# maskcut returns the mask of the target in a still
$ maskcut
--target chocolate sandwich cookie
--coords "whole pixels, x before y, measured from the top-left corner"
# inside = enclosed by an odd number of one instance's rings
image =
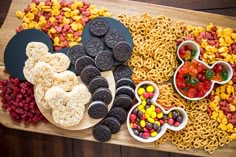
[[[118,119],[121,124],[125,123],[125,122],[127,118],[127,114],[126,110],[120,107],[114,107],[109,111],[108,116],[110,117],[114,117]]]
[[[78,75],[80,75],[81,72],[83,68],[89,65],[91,65],[95,66],[95,62],[94,59],[86,55],[86,56],[79,57],[76,62],[75,65],[75,69]]]
[[[122,78],[131,78],[132,72],[132,71],[129,66],[125,65],[120,65],[118,66],[117,66],[113,72],[113,74],[115,78],[116,82],[117,81]]]
[[[129,95],[131,98],[132,100],[134,97],[134,93],[135,93],[134,89],[129,86],[122,86],[118,88],[117,87],[115,95],[117,96],[122,94]]]
[[[129,111],[133,104],[133,101],[130,97],[130,96],[123,94],[116,96],[114,101],[113,103],[113,107],[121,107],[126,110]]]
[[[90,92],[91,93],[92,93],[97,89],[102,87],[105,88],[109,88],[109,86],[108,82],[105,78],[101,76],[96,76],[98,77],[93,78],[90,82],[88,86],[88,88]]]
[[[88,107],[88,113],[91,118],[96,119],[104,118],[107,114],[108,112],[108,107],[104,102],[100,101],[93,101]]]
[[[113,56],[111,52],[107,50],[103,50],[101,51],[96,55],[95,59],[95,63],[99,70],[100,69],[102,71],[106,71],[111,69],[113,65],[114,61],[114,60]]]
[[[80,77],[83,83],[87,85],[89,84],[91,80],[97,76],[100,76],[101,75],[99,70],[94,66],[93,65],[89,65],[85,67],[84,67],[81,72]]]
[[[108,117],[104,119],[101,123],[102,124],[108,126],[112,134],[114,134],[118,132],[120,130],[121,126],[121,125],[118,119],[114,117]]]
[[[123,62],[127,61],[130,57],[132,53],[132,49],[130,45],[130,44],[125,41],[121,41],[119,42],[114,46],[113,50],[113,54],[114,58],[118,61]]]
[[[104,36],[107,32],[109,29],[109,25],[107,21],[103,18],[99,17],[100,18],[96,18],[92,20],[89,24],[89,28],[90,32],[92,35],[100,37],[100,36]]]
[[[75,65],[76,62],[78,58],[82,57],[80,56],[85,56],[86,54],[84,49],[83,46],[80,45],[76,45],[68,49],[67,54],[68,57],[73,65]]]
[[[97,141],[104,142],[109,141],[111,138],[111,132],[108,126],[100,124],[99,124],[95,126],[92,131],[93,136]]]
[[[114,47],[118,42],[123,41],[124,41],[124,37],[122,33],[122,32],[117,29],[111,29],[106,33],[105,38],[105,43],[108,47],[113,48],[114,48]]]
[[[112,96],[111,91],[107,88],[99,88],[97,89],[96,89],[92,95],[92,100],[95,101],[99,101],[97,100],[102,101],[107,105],[109,105],[112,100]]]
[[[99,52],[103,50],[104,50],[105,46],[104,42],[100,39],[96,37],[92,37],[86,41],[85,46],[85,50],[88,55],[92,57],[95,57],[97,54]]]
[[[135,89],[135,84],[132,79],[128,78],[123,78],[119,79],[116,83],[116,88],[118,88],[122,86],[129,86],[134,89]]]

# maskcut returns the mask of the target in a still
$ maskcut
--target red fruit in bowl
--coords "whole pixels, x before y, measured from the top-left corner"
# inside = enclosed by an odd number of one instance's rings
[[[188,92],[188,97],[191,98],[195,98],[197,95],[197,89],[193,88],[190,88]]]
[[[216,64],[213,68],[214,72],[218,73],[222,72],[223,68],[224,69],[222,65],[220,64]]]

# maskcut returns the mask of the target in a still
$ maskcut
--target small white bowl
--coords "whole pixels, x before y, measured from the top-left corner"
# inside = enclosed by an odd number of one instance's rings
[[[180,95],[184,98],[188,100],[199,100],[204,98],[208,96],[211,92],[213,88],[215,83],[220,84],[224,84],[231,80],[233,76],[233,70],[229,63],[228,63],[224,61],[217,61],[211,66],[210,66],[204,62],[200,60],[199,61],[200,51],[200,47],[196,42],[189,40],[185,40],[187,41],[183,41],[178,47],[177,51],[177,55],[181,62],[182,62],[181,64],[176,70],[174,74],[173,80],[174,86],[176,90],[179,94]],[[203,97],[190,98],[182,94],[178,89],[176,83],[176,77],[177,73],[182,66],[183,66],[184,62],[180,56],[179,55],[179,51],[181,47],[185,47],[183,46],[188,46],[192,49],[198,50],[197,51],[197,52],[193,58],[194,59],[203,64],[209,69],[211,69],[217,64],[221,64],[227,70],[228,74],[228,79],[224,81],[219,82],[219,81],[212,80],[211,88],[209,90]]]
[[[157,97],[158,99],[159,93],[159,89],[155,83],[148,81],[144,81],[137,85],[135,91],[135,96],[138,101],[138,103],[133,106],[130,110],[128,114],[127,121],[127,127],[130,134],[133,138],[141,142],[147,143],[156,141],[157,140],[162,137],[165,133],[167,129],[173,130],[174,131],[178,131],[182,129],[187,125],[188,117],[186,111],[183,109],[178,107],[174,107],[167,111],[160,105],[157,103],[156,102]],[[154,96],[151,100],[152,104],[153,104],[158,107],[162,110],[163,114],[167,114],[172,111],[175,110],[176,110],[181,113],[183,117],[183,121],[182,122],[178,127],[172,126],[171,126],[167,123],[161,126],[161,130],[158,134],[158,135],[154,137],[150,137],[146,139],[140,137],[134,134],[133,130],[130,125],[130,118],[129,118],[132,112],[141,102],[141,100],[138,94],[138,88],[145,85],[152,85],[154,88],[155,89]]]

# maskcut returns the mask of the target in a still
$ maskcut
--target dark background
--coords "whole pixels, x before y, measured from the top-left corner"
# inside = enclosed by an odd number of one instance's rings
[[[10,129],[0,125],[0,157],[80,157],[122,157],[186,157],[191,157],[188,155],[184,155],[166,152],[147,150],[123,146],[107,144],[86,141],[60,137],[46,135],[35,133],[26,132]],[[236,0],[195,0],[135,0],[138,1],[181,8],[201,11],[226,15],[232,16],[236,16]],[[0,27],[4,20],[11,2],[11,0],[1,0],[0,5]]]

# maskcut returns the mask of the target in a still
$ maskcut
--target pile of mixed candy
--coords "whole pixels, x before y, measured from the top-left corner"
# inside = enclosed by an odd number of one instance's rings
[[[164,135],[154,142],[157,146],[168,141],[176,145],[179,150],[189,150],[193,148],[203,149],[211,154],[218,148],[236,139],[236,38],[236,28],[223,28],[210,23],[206,28],[189,25],[183,22],[172,22],[172,18],[165,16],[154,16],[146,13],[140,16],[132,16],[125,14],[119,14],[116,19],[109,18],[113,15],[104,8],[98,8],[88,2],[75,1],[71,2],[52,0],[41,1],[33,0],[23,11],[17,11],[16,16],[23,22],[16,30],[18,34],[27,29],[36,29],[45,32],[51,40],[55,51],[66,49],[66,53],[51,53],[46,45],[38,42],[29,43],[26,48],[27,59],[22,70],[25,76],[26,80],[11,77],[7,80],[2,80],[0,84],[2,108],[8,111],[12,119],[19,122],[23,121],[27,124],[46,120],[40,111],[38,105],[49,111],[55,123],[66,128],[78,125],[87,111],[90,119],[100,119],[91,131],[97,141],[105,142],[111,139],[111,135],[117,133],[120,129],[122,124],[127,120],[134,134],[144,139],[155,138],[160,133],[163,126],[168,125],[174,127],[180,126],[183,121],[183,115],[177,110],[172,110],[166,114],[162,109],[154,105],[157,103],[166,111],[174,107],[179,107],[185,110],[188,116],[187,125],[180,131],[167,130]],[[228,63],[233,73],[232,79],[224,84],[215,83],[212,89],[212,80],[219,82],[228,80],[230,75],[226,67],[221,64],[215,64],[212,68],[208,68],[217,61],[223,61]],[[142,86],[135,90],[135,86],[144,81],[150,81],[159,85],[159,96],[156,100],[152,99],[156,90],[152,85]],[[178,46],[183,42],[191,40],[199,47],[199,58],[196,49],[186,46],[182,47],[177,53]],[[111,91],[111,84],[102,72],[113,70],[115,91]],[[175,87],[172,83],[176,72],[176,87],[180,93],[190,99],[186,100],[176,92]],[[140,98],[139,105],[128,114],[135,102],[135,93]],[[111,24],[112,19],[119,23],[122,29]],[[82,37],[86,26],[88,35],[86,41]],[[183,61],[180,68],[176,71],[179,65],[178,58]],[[195,101],[190,100],[197,97],[203,99]],[[68,70],[69,67],[73,67],[75,72]],[[83,83],[78,82],[78,75]],[[130,34],[124,32],[123,26]]]

